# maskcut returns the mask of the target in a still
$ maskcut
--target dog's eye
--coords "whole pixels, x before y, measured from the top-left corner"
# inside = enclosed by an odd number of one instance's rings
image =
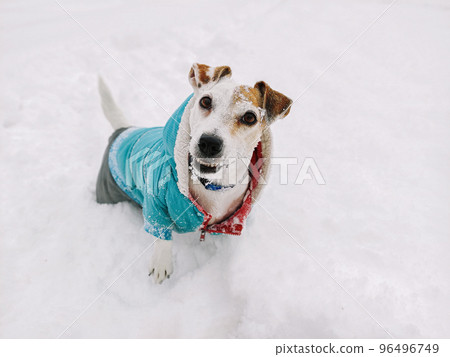
[[[241,119],[241,122],[247,125],[252,125],[256,123],[257,121],[256,115],[254,113],[250,112],[246,112]]]
[[[212,105],[212,99],[210,97],[204,96],[206,97],[201,98],[199,102],[200,106],[205,109],[210,109]]]

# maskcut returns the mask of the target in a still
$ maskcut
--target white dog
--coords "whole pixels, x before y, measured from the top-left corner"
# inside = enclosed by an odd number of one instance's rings
[[[271,145],[269,126],[277,119],[285,117],[289,113],[292,102],[288,97],[272,89],[264,82],[257,82],[254,86],[238,85],[231,78],[231,69],[227,66],[213,67],[194,63],[189,73],[189,80],[194,92],[169,119],[165,127],[141,128],[130,127],[119,108],[115,104],[110,92],[101,79],[99,85],[104,113],[116,131],[111,136],[97,180],[97,202],[102,203],[114,203],[124,201],[130,201],[142,206],[146,230],[157,237],[150,273],[154,276],[155,282],[160,283],[172,273],[172,230],[182,233],[201,230],[200,240],[204,240],[206,232],[239,235],[253,204],[259,195],[268,173]]]

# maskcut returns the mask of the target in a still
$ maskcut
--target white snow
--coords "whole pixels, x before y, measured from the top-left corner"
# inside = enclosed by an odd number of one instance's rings
[[[366,27],[391,3],[386,0],[248,2],[243,7],[238,1],[212,2],[77,1],[60,0],[79,25],[53,1],[15,1],[0,4],[0,211],[0,337],[57,337],[64,331],[63,337],[310,337],[388,337],[384,329],[399,338],[450,337],[449,221],[450,217],[450,66],[450,9],[447,1],[398,1],[313,85],[307,88]],[[326,186],[307,181],[302,185],[293,184],[300,168],[292,167],[287,185],[278,184],[279,170],[276,166],[259,204],[251,214],[244,237],[208,237],[200,244],[199,233],[174,237],[174,275],[160,286],[147,276],[153,239],[145,233],[140,211],[127,204],[97,205],[93,196],[96,176],[110,128],[102,113],[97,88],[97,74],[103,75],[128,119],[136,125],[163,125],[169,117],[148,93],[172,113],[191,91],[187,78],[192,62],[214,65],[229,65],[237,82],[251,85],[260,80],[294,99],[303,92],[286,119],[274,125],[274,157],[313,157],[326,181]]]

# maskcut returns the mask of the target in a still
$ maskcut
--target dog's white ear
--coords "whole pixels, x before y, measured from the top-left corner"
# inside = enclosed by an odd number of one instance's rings
[[[230,66],[225,66],[211,67],[207,65],[203,64],[194,63],[191,68],[189,74],[189,81],[194,90],[197,91],[202,88],[210,87],[218,82],[224,78],[230,78],[232,73]]]
[[[261,96],[261,106],[266,112],[266,117],[268,122],[271,123],[276,120],[283,118],[289,114],[292,103],[293,104],[292,100],[283,94],[279,92],[272,89],[268,84],[263,81],[258,81],[254,86],[259,92]]]

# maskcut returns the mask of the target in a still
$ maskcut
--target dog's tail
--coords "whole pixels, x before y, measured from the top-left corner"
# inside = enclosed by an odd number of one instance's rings
[[[115,130],[126,127],[130,126],[125,118],[125,117],[120,109],[116,104],[110,91],[108,87],[103,80],[100,75],[98,78],[98,88],[101,98],[101,103],[104,114],[112,126]]]

